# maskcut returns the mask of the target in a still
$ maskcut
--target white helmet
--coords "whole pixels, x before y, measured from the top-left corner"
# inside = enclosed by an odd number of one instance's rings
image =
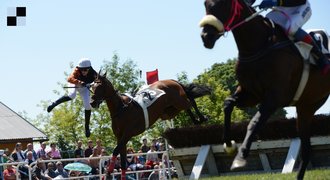
[[[91,67],[91,62],[89,58],[81,58],[78,64],[78,68],[87,68]]]

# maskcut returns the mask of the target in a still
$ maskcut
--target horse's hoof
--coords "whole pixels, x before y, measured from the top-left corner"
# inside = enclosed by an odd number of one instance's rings
[[[232,154],[236,152],[237,150],[237,146],[235,141],[233,140],[231,140],[231,146],[228,146],[225,142],[223,145],[224,151],[228,154]]]
[[[230,170],[234,171],[232,170],[237,170],[245,167],[247,163],[247,162],[246,160],[242,158],[237,158],[237,156],[234,160],[230,169]]]

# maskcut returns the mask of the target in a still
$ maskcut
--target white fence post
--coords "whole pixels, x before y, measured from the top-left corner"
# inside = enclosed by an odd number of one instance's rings
[[[207,163],[208,169],[210,172],[210,174],[214,174],[212,175],[218,174],[214,157],[212,153],[211,146],[212,145],[202,145],[197,156],[196,160],[194,165],[189,179],[192,180],[199,179],[203,168],[206,161],[207,159]]]
[[[284,166],[282,170],[282,173],[291,173],[293,171],[295,164],[296,163],[300,148],[301,142],[299,138],[295,138],[293,139],[292,139],[287,156]]]

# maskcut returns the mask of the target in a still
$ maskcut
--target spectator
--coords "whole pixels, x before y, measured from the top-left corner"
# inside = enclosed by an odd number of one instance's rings
[[[51,146],[50,153],[51,151],[50,158],[53,159],[61,159],[61,156],[60,151],[56,148],[56,144],[55,143],[51,143],[50,146]]]
[[[150,149],[149,145],[148,147],[148,142],[146,138],[144,138],[142,143],[143,143],[141,147],[140,146],[140,150],[144,153],[147,153]]]
[[[151,146],[154,146],[156,151],[158,151],[159,147],[158,146],[158,138],[157,140],[156,138],[152,140],[152,142]]]
[[[3,163],[5,163],[12,160],[11,157],[10,150],[9,152],[8,148],[6,148],[3,155],[2,154],[3,159]]]
[[[150,150],[146,153],[148,153],[146,157],[146,165],[151,166],[153,169],[154,165],[159,164],[158,154],[155,154],[156,151],[157,153],[155,146],[150,146]]]
[[[17,144],[16,142],[15,148],[11,154],[11,156],[13,160],[13,161],[18,162],[25,162],[24,152],[22,150],[22,145],[19,141]],[[18,169],[22,178],[24,178],[28,177],[28,168],[24,165],[18,165]]]
[[[32,151],[29,151],[26,153],[26,157],[25,162],[29,165],[33,162],[35,162]]]
[[[82,142],[80,139],[77,143],[77,147],[74,152],[75,156],[75,158],[80,158],[84,157],[84,150],[82,148]]]
[[[139,153],[147,153],[150,149],[149,145],[148,147],[148,142],[146,138],[145,137],[142,141],[142,144],[140,148]],[[143,155],[139,156],[139,160],[143,165],[146,161],[146,155]]]
[[[7,165],[6,169],[3,171],[3,176],[4,180],[16,180],[16,172],[15,168],[11,165]],[[11,163],[12,161],[10,160],[8,161],[7,162],[7,163]]]
[[[42,159],[45,160],[47,159],[46,150],[46,142],[42,142],[40,146],[41,146],[40,149],[37,150],[37,157]]]
[[[129,155],[131,154],[134,154],[134,152],[133,148],[129,147],[128,149],[127,147],[127,162],[126,160],[127,167],[134,171],[136,170],[137,162],[137,157],[133,155]]]
[[[16,162],[24,162],[25,159],[24,154],[22,150],[22,145],[19,141],[17,144],[16,142],[15,148],[12,153],[11,155],[12,159]]]
[[[101,140],[99,139],[97,139],[96,142],[96,146],[98,155],[101,155],[102,151],[104,148],[101,144]]]
[[[159,180],[160,178],[159,173],[160,169],[159,171],[159,166],[157,165],[154,166],[154,171],[149,175],[148,180]]]
[[[162,152],[165,151],[165,144],[161,143],[159,143],[159,147],[158,152]],[[158,153],[158,158],[161,159],[163,159],[163,157],[165,158],[166,157],[162,155],[164,155],[165,154],[161,153],[159,155]]]
[[[53,162],[50,162],[47,164],[47,168],[45,172],[45,176],[49,178],[54,178],[58,175],[55,173],[55,167]]]
[[[106,167],[108,164],[108,163],[107,159],[101,159],[101,161],[102,173],[104,173],[106,169]],[[107,156],[107,154],[105,150],[106,149],[102,149],[100,157],[101,156]]]
[[[69,177],[71,178],[71,177],[75,179],[76,180],[84,180],[84,178],[76,178],[76,177],[85,175],[83,173],[79,171],[75,171],[71,170],[69,173]]]
[[[137,158],[139,163],[141,164],[145,164],[146,160],[146,156],[144,155],[138,155]],[[143,153],[142,150],[139,150],[138,153]]]
[[[89,156],[93,154],[93,141],[92,140],[88,140],[88,144],[87,149],[86,147],[84,154],[85,152],[85,157],[91,157]]]
[[[35,180],[50,180],[51,178],[47,176],[45,176],[45,168],[46,170],[45,163],[41,161],[43,160],[40,157],[38,160],[37,158],[37,163],[32,169],[32,179]]]
[[[98,159],[89,159],[89,164],[91,167],[92,168],[91,173],[92,174],[94,175],[99,173],[99,164],[100,160]],[[95,148],[93,148],[93,154],[88,157],[92,158],[94,157],[98,157],[101,155],[98,155],[98,150],[95,146]]]
[[[27,154],[30,150],[32,153],[32,160],[35,161],[38,159],[37,154],[33,148],[33,144],[32,143],[28,143],[27,146],[27,148],[24,152],[24,156],[27,157]]]
[[[48,150],[46,154],[46,160],[48,160],[52,159],[51,150]]]
[[[61,176],[63,178],[67,178],[69,177],[69,173],[65,170],[64,171],[63,165],[61,161],[57,161],[59,162],[56,162],[56,168],[55,172],[57,176]]]

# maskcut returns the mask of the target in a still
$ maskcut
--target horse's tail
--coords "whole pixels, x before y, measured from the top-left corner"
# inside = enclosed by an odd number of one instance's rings
[[[211,88],[205,85],[198,84],[194,83],[191,83],[189,84],[184,85],[182,83],[181,85],[186,93],[189,99],[190,98],[196,98],[211,94]]]

